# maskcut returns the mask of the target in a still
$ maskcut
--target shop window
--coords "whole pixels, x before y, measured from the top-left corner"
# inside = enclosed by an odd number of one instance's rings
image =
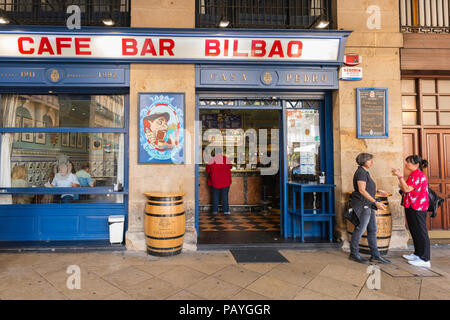
[[[117,96],[113,95],[107,96],[71,95],[19,95],[14,98],[16,111],[16,115],[31,120],[23,122],[18,127],[37,127],[45,126],[56,127],[91,128],[122,128],[124,124],[124,103],[123,96]],[[6,115],[4,114],[0,121],[0,126],[7,127],[13,127],[17,124],[11,121],[4,121]],[[8,98],[5,95],[1,106],[3,113],[7,111]],[[35,116],[31,116],[32,112]],[[36,121],[32,123],[29,121]]]
[[[123,195],[111,192],[124,182],[124,96],[120,95],[103,96],[87,95],[20,95],[2,94],[0,98],[0,113],[3,128],[10,128],[11,132],[3,132],[1,138],[0,187],[7,191],[11,188],[23,188],[24,191],[0,196],[0,204],[20,203],[55,203],[67,201],[74,202],[123,202]],[[79,188],[85,188],[85,193],[81,194],[73,189],[67,192],[55,193],[53,188]],[[41,192],[34,194],[30,188],[37,188]]]

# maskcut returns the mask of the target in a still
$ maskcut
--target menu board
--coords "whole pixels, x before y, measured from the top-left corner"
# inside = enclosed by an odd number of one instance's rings
[[[357,134],[358,138],[388,138],[388,119],[387,96],[387,88],[357,88]]]

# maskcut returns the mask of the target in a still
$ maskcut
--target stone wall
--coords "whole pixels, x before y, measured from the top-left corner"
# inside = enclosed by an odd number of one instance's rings
[[[185,120],[186,128],[191,134],[186,136],[186,147],[194,145],[195,100],[195,70],[194,65],[159,64],[130,64],[130,157],[129,161],[130,165],[129,178],[130,185],[129,206],[129,223],[126,235],[126,248],[132,250],[145,250],[144,219],[145,204],[146,200],[143,192],[185,192],[186,230],[183,250],[195,250],[197,236],[195,230],[195,175],[194,156],[193,152],[186,152],[186,165],[138,165],[137,161],[138,131],[137,125],[138,105],[138,92],[185,92]],[[195,0],[133,0],[131,4],[131,27],[180,28],[195,28]]]
[[[348,200],[347,193],[353,190],[352,178],[357,166],[355,159],[358,153],[363,152],[374,154],[374,165],[371,170],[371,174],[377,184],[377,188],[385,190],[393,194],[389,199],[393,220],[393,233],[390,248],[405,248],[408,239],[403,211],[400,202],[401,198],[398,193],[398,180],[392,176],[390,169],[394,167],[403,168],[402,137],[401,93],[400,60],[399,52],[402,45],[403,38],[399,30],[399,23],[398,2],[385,0],[358,1],[348,0],[337,0],[337,29],[354,30],[347,42],[346,53],[356,53],[362,55],[363,81],[340,81],[340,89],[334,93],[333,99],[335,180],[337,187],[336,193],[337,221],[336,231],[344,242],[344,248],[348,248],[346,228],[342,214]],[[389,128],[389,139],[356,139],[356,88],[362,87],[379,87],[388,88]],[[379,25],[377,25],[376,10],[378,6],[379,10]]]

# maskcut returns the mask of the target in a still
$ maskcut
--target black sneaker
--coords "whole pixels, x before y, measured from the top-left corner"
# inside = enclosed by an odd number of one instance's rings
[[[369,261],[365,259],[358,255],[359,256],[356,256],[352,254],[350,254],[349,259],[363,264],[368,264],[369,262]]]
[[[387,264],[391,264],[391,261],[384,258],[380,256],[375,257],[371,256],[370,259],[371,262],[379,262]]]

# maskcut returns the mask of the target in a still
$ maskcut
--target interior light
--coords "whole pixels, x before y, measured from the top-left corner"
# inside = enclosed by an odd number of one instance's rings
[[[322,19],[317,20],[317,21],[313,26],[314,28],[319,29],[323,29],[327,27],[328,27],[328,26],[330,22],[328,20],[324,19],[320,18]]]
[[[103,19],[102,21],[104,25],[108,26],[112,26],[116,23],[110,18],[106,19]]]
[[[3,16],[0,16],[0,24],[8,24],[10,23],[9,19]]]
[[[225,28],[229,26],[230,22],[228,19],[221,19],[219,23],[219,27],[221,28]]]

